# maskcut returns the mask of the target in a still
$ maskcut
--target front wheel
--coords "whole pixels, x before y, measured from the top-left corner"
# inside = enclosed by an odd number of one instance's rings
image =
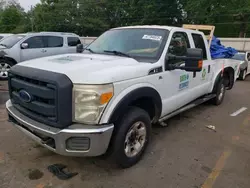
[[[14,64],[10,61],[1,59],[0,62],[0,79],[7,79],[8,77],[8,72],[13,65]]]
[[[226,89],[223,79],[222,79],[218,82],[215,93],[216,95],[216,97],[212,99],[212,103],[215,105],[219,105],[223,102],[226,90]]]
[[[112,142],[112,157],[116,162],[120,166],[123,168],[127,168],[132,166],[140,160],[144,153],[148,145],[150,139],[151,131],[151,123],[150,118],[147,112],[142,109],[135,107],[131,107],[125,115],[118,121],[116,125],[116,129],[114,138]]]

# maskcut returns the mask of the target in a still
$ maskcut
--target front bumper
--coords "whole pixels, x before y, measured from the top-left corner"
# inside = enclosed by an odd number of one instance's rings
[[[22,114],[17,110],[13,106],[10,100],[6,102],[6,107],[9,115],[10,121],[12,121],[17,128],[41,145],[58,154],[68,156],[97,156],[101,155],[105,153],[109,145],[110,140],[113,132],[114,126],[113,124],[107,125],[90,125],[74,124],[65,129],[60,129],[52,127],[46,125],[33,120],[26,116]],[[71,147],[73,142],[76,147]],[[84,148],[83,150],[79,150],[79,148]],[[78,149],[71,149],[76,148]]]

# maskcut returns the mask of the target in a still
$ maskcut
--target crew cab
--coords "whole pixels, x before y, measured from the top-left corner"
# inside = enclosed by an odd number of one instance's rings
[[[70,53],[76,53],[76,46],[81,43],[79,36],[73,33],[49,32],[40,32],[38,33],[29,33],[13,35],[6,38],[0,41],[0,78],[5,79],[8,77],[8,72],[11,67],[18,63],[29,60],[43,57],[61,54]]]
[[[177,27],[159,26],[133,26],[131,27],[122,27],[109,30],[100,36],[81,53],[59,55],[27,61],[16,65],[9,72],[9,87],[10,99],[6,104],[9,118],[18,129],[43,146],[61,155],[72,156],[99,156],[107,153],[116,163],[125,168],[130,167],[140,160],[150,142],[151,129],[152,125],[163,122],[171,117],[206,101],[210,100],[213,104],[218,105],[222,103],[226,90],[233,87],[239,67],[238,61],[223,59],[212,60],[205,35],[201,32]]]

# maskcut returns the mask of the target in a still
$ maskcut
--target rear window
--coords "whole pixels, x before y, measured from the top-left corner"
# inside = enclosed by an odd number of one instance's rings
[[[67,41],[68,39],[68,46],[78,46],[76,45],[81,44],[81,42],[79,38],[77,37],[68,37]]]
[[[201,36],[203,35],[197,34],[192,34],[192,37],[194,41],[195,47],[196,48],[202,49],[203,51],[203,59],[205,60],[207,59],[207,55],[206,48],[203,37]]]

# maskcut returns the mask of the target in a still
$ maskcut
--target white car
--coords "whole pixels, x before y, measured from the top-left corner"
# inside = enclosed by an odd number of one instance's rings
[[[239,62],[240,64],[240,70],[239,79],[241,80],[245,80],[246,76],[250,73],[250,53],[248,52],[240,52],[234,55],[236,56],[232,57],[232,59],[233,59],[241,61]]]
[[[10,100],[5,103],[10,119],[17,128],[43,146],[56,153],[68,156],[99,156],[109,151],[114,160],[123,167],[130,167],[140,160],[150,142],[151,128],[153,124],[160,123],[173,116],[209,100],[216,105],[220,105],[223,101],[226,90],[232,89],[236,79],[239,68],[239,64],[237,60],[223,59],[212,60],[205,35],[198,31],[166,26],[134,26],[113,29],[106,32],[89,45],[85,52],[76,54],[67,54],[37,59],[21,63],[11,68],[9,78],[9,86]]]
[[[0,34],[0,41],[12,35],[14,34],[1,33]]]
[[[81,43],[80,38],[78,35],[71,33],[47,32],[42,32],[38,33],[30,33],[13,35],[4,39],[0,41],[0,78],[8,78],[8,70],[14,65],[21,62],[33,59],[60,54],[72,53],[76,53],[76,46]]]

